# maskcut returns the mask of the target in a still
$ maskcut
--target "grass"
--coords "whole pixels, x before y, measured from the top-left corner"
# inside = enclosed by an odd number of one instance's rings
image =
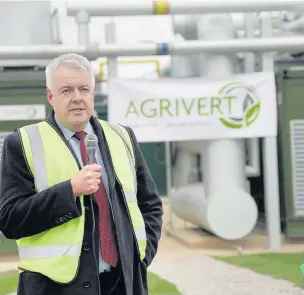
[[[15,270],[14,272],[10,272],[0,273],[0,295],[5,295],[13,292],[16,291],[16,287],[18,282],[18,274]]]
[[[7,254],[13,254],[17,253],[17,247],[16,242],[15,240],[11,240],[7,239],[0,233],[0,255]]]
[[[215,257],[218,259],[237,266],[253,270],[253,271],[279,279],[287,280],[300,287],[304,287],[304,281],[300,271],[299,267],[304,260],[304,253],[273,253],[269,254],[244,255],[229,257]]]
[[[148,278],[149,294],[152,295],[180,295],[180,293],[174,285],[163,279],[162,279],[153,273],[149,272],[148,273]]]
[[[156,275],[152,273],[148,273],[149,287],[149,294],[152,295],[181,295],[178,291],[175,286],[164,280],[160,278]],[[18,273],[15,271],[11,272],[0,273],[0,295],[5,295],[16,291],[18,280]]]

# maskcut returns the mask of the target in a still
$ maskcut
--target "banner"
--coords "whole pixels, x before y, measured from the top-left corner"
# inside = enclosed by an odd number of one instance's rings
[[[110,122],[117,123],[131,127],[140,142],[178,141],[260,137],[277,136],[277,122],[275,78],[273,72],[254,73],[237,75],[224,79],[198,78],[185,78],[137,79],[122,80],[116,79],[109,81],[109,102],[108,114]]]

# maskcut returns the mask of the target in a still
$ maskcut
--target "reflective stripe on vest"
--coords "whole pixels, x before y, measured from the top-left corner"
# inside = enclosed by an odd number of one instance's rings
[[[19,255],[20,259],[39,259],[55,257],[69,256],[73,256],[77,257],[78,255],[78,249],[77,245],[73,244],[75,245],[60,245],[38,246],[23,246],[25,247],[20,246],[18,247]]]
[[[29,125],[24,127],[28,135],[31,149],[33,155],[35,155],[35,160],[33,160],[33,175],[35,176],[35,180],[36,192],[40,192],[48,188],[47,167],[46,169],[45,157],[43,147],[42,139],[37,125],[33,124],[34,125]]]
[[[82,245],[85,213],[79,218],[70,220],[63,224],[45,232],[34,236],[21,239],[17,241],[20,258],[20,262],[19,267],[30,271],[39,272],[49,277],[55,281],[63,283],[70,282],[74,277],[77,271],[77,267]],[[40,123],[23,127],[19,130],[26,159],[30,170],[34,176],[36,190],[40,192],[60,182],[71,179],[79,170],[77,163],[65,142],[62,139],[54,128],[44,121]],[[116,176],[121,184],[123,193],[126,201],[135,235],[139,249],[141,260],[145,257],[146,245],[147,247],[145,224],[137,202],[137,187],[134,152],[130,137],[125,129],[121,126],[111,125],[101,120],[99,120],[104,132],[109,148]],[[84,213],[83,197],[80,196],[82,208]],[[52,146],[56,146],[56,153],[54,153]],[[55,274],[54,268],[58,270]]]

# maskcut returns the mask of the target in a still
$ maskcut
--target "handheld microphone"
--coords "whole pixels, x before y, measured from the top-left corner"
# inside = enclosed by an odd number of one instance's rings
[[[88,158],[88,165],[90,165],[96,163],[95,154],[98,144],[98,139],[96,135],[94,134],[87,134],[85,137],[84,142]]]

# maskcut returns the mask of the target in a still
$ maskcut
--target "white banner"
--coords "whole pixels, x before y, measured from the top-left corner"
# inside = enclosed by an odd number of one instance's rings
[[[117,79],[109,80],[109,121],[132,127],[139,142],[176,141],[261,137],[276,136],[277,132],[276,90],[274,72],[261,72],[231,76],[226,79],[196,78],[168,78],[140,80],[136,79],[125,80]]]

